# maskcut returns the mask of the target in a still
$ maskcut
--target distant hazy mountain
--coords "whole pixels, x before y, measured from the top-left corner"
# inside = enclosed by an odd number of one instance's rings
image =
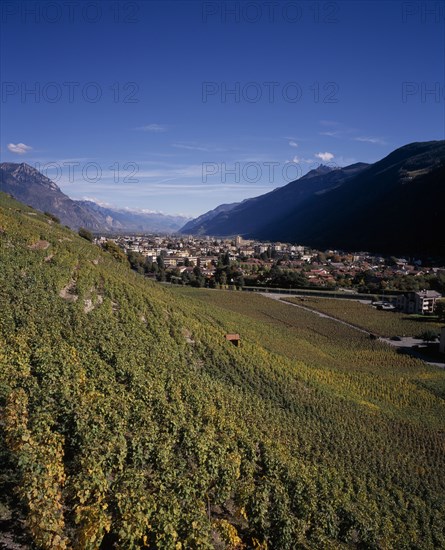
[[[181,233],[203,234],[223,236],[238,234],[255,236],[262,227],[271,224],[279,224],[281,219],[289,214],[307,199],[313,196],[320,195],[342,184],[365,169],[368,165],[359,163],[344,168],[334,169],[323,165],[311,171],[303,177],[264,195],[246,200],[241,203],[233,205],[228,209],[223,207],[228,205],[223,205],[193,220],[181,229]]]
[[[212,235],[230,235],[239,234],[247,237],[280,241],[298,242],[319,248],[367,249],[381,252],[441,256],[445,255],[445,140],[410,144],[396,150],[386,157],[372,165],[358,164],[341,169],[313,171],[296,181],[265,195],[245,201],[227,213],[222,213],[212,218],[200,228],[200,233]]]
[[[166,215],[155,213],[133,212],[135,211],[105,208],[91,201],[75,201],[66,196],[55,183],[34,168],[26,164],[2,163],[0,167],[0,190],[8,193],[18,200],[27,204],[41,211],[47,211],[57,216],[62,223],[74,229],[84,227],[92,231],[135,232],[151,232],[168,233],[177,231],[187,221],[187,217]]]
[[[187,218],[184,216],[176,216],[153,212],[140,212],[127,209],[115,209],[101,206],[94,202],[90,201],[75,201],[83,206],[93,212],[105,217],[106,221],[114,227],[120,227],[128,231],[138,232],[143,231],[149,231],[163,233],[177,232]]]

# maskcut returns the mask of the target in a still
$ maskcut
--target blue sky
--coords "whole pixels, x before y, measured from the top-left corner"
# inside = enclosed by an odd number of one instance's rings
[[[115,206],[196,216],[220,204],[255,196],[287,183],[321,163],[336,165],[375,161],[408,142],[444,139],[445,8],[443,2],[353,1],[315,2],[253,0],[238,2],[196,1],[50,1],[4,1],[1,5],[1,160],[40,166],[71,198],[91,198]]]

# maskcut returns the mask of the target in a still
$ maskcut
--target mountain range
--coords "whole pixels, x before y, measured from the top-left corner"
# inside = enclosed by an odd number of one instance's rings
[[[55,183],[28,164],[0,163],[0,189],[36,209],[48,212],[58,217],[62,223],[74,229],[81,227],[97,232],[131,232],[180,233],[196,235],[231,236],[235,235],[262,240],[299,243],[319,249],[369,250],[373,252],[445,258],[444,220],[445,216],[445,141],[430,141],[403,146],[374,164],[357,163],[341,168],[321,166],[298,179],[263,195],[236,203],[224,204],[190,221],[186,217],[109,208],[99,205],[94,202],[73,200],[63,193]]]
[[[99,205],[92,201],[81,201],[73,200],[63,193],[55,183],[36,169],[25,163],[0,163],[0,190],[10,194],[16,199],[42,211],[48,212],[58,217],[63,224],[75,229],[81,227],[98,232],[141,232],[170,233],[175,232],[181,228],[187,220],[187,217],[167,215],[160,213],[148,213],[122,209],[115,209]]]
[[[181,232],[195,234],[207,234],[224,236],[237,234],[246,236],[255,234],[261,227],[275,224],[284,216],[291,213],[313,195],[320,195],[339,186],[348,179],[357,174],[367,167],[367,164],[360,163],[336,170],[323,165],[311,171],[301,178],[261,196],[245,200],[240,203],[222,205],[189,222],[182,228]]]
[[[183,233],[222,236],[241,235],[245,237],[273,241],[296,242],[321,249],[332,248],[418,255],[428,255],[445,257],[445,140],[407,144],[374,164],[360,163],[337,169],[321,166],[295,181],[266,194],[234,205],[223,205],[186,224],[182,229]]]

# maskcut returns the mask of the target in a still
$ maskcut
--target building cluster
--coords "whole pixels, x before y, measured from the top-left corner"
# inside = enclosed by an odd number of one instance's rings
[[[384,289],[387,282],[397,277],[402,278],[406,276],[418,277],[435,275],[445,277],[445,267],[426,267],[419,261],[410,261],[404,258],[387,258],[370,254],[366,252],[347,253],[334,250],[320,251],[303,246],[286,243],[246,240],[241,237],[229,238],[200,237],[194,236],[123,235],[112,238],[100,237],[95,240],[99,244],[111,239],[122,248],[127,254],[132,252],[142,255],[148,262],[161,263],[164,270],[179,276],[186,272],[192,272],[197,266],[202,276],[210,280],[214,277],[222,257],[236,265],[248,284],[268,285],[278,267],[281,271],[303,275],[308,284],[313,287],[328,288],[340,287],[344,289],[355,288],[371,283],[375,288]],[[402,293],[394,304],[398,309],[410,313],[431,313],[434,309],[436,301],[442,295],[432,290]]]
[[[149,261],[154,262],[161,258],[166,269],[178,268],[179,272],[199,266],[205,275],[209,276],[213,274],[221,256],[227,254],[230,261],[242,263],[246,272],[250,270],[249,266],[270,266],[275,259],[285,256],[289,258],[304,262],[310,262],[317,254],[302,246],[288,245],[280,243],[264,243],[247,240],[237,237],[232,239],[186,236],[146,236],[123,235],[112,238],[103,236],[96,239],[96,244],[101,244],[108,240],[112,240],[127,252],[133,252],[141,254]]]

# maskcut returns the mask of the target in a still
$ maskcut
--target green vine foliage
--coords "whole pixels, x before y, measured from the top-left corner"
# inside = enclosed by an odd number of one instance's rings
[[[392,312],[378,310],[370,305],[361,303],[353,300],[305,297],[303,302],[297,298],[284,298],[285,301],[306,307],[310,309],[324,313],[380,336],[384,337],[399,336],[410,336],[415,337],[424,330],[430,331],[433,334],[440,332],[441,324],[436,320],[432,320],[425,316],[419,320],[411,315],[398,312]]]
[[[2,412],[0,503],[17,522],[24,520],[30,541],[36,548],[98,549],[109,548],[212,549],[331,549],[342,548],[429,549],[445,547],[444,371],[399,354],[383,344],[314,314],[247,293],[186,288],[167,289],[131,271],[129,265],[58,224],[0,194],[0,403]],[[228,331],[241,334],[241,347],[235,347],[223,337]]]

